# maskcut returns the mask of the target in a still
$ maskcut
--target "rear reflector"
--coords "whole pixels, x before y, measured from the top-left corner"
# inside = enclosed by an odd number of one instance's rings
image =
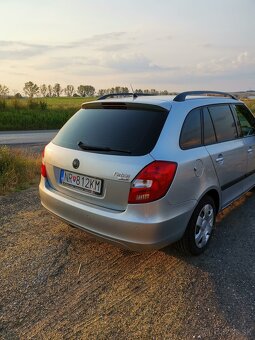
[[[46,167],[44,163],[44,159],[45,147],[42,153],[42,158],[41,171],[41,175],[46,178],[47,178],[47,176]]]
[[[129,195],[128,203],[134,204],[141,203],[146,203],[154,201],[159,199],[163,197],[167,192],[174,178],[176,171],[177,167],[177,163],[173,162],[159,161],[154,161],[145,167],[135,178],[132,182],[130,190]]]

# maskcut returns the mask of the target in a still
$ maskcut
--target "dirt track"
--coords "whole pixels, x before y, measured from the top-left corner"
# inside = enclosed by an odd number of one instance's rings
[[[255,339],[255,207],[255,193],[249,193],[225,211],[219,218],[210,249],[200,257],[185,258],[172,247],[156,252],[140,254],[132,253],[98,241],[81,231],[70,227],[47,213],[40,205],[36,187],[28,190],[0,198],[0,248],[1,252],[0,267],[1,274],[0,307],[0,339],[195,339]]]

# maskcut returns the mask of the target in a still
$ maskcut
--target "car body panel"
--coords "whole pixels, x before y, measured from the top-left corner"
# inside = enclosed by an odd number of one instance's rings
[[[211,157],[219,182],[222,194],[222,206],[226,206],[236,197],[240,196],[244,191],[244,182],[246,170],[247,156],[245,150],[244,144],[242,139],[236,139],[236,140],[224,142],[216,144],[206,146],[206,148]]]
[[[47,147],[45,151],[45,163],[49,181],[52,187],[68,196],[78,199],[82,201],[108,208],[118,210],[125,210],[128,202],[128,198],[130,187],[130,183],[140,170],[153,161],[153,158],[149,155],[138,157],[128,157],[115,155],[114,157],[104,154],[100,154],[78,150],[69,149],[58,146],[51,142]],[[103,194],[99,196],[70,187],[63,186],[60,182],[60,173],[61,169],[72,171],[74,173],[95,177],[103,180]],[[80,165],[78,169],[74,169],[72,164],[74,159],[79,159]]]
[[[128,205],[126,210],[122,212],[101,207],[86,203],[58,192],[51,187],[44,178],[42,178],[39,189],[43,206],[48,210],[70,224],[80,228],[102,238],[116,243],[133,250],[141,250],[161,248],[181,238],[184,232],[189,219],[197,202],[195,200],[186,202],[178,205],[171,205],[165,198],[151,203],[135,205]]]

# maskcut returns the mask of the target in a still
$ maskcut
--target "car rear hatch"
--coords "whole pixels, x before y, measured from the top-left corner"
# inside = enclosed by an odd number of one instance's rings
[[[71,197],[76,200],[113,210],[124,211],[128,203],[130,184],[135,176],[148,164],[154,160],[150,154],[158,139],[168,114],[168,110],[155,105],[112,102],[94,102],[86,104],[67,122],[50,144],[46,147],[44,160],[46,167],[48,180],[51,186],[60,193]]]

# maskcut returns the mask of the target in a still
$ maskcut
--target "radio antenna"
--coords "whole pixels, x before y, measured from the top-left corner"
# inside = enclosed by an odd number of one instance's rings
[[[131,83],[130,86],[133,94],[133,98],[137,98],[137,96],[134,91]]]

